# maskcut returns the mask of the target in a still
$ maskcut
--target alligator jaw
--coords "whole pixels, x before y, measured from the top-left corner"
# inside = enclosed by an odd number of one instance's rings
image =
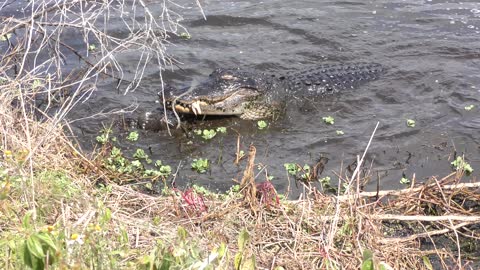
[[[236,90],[222,96],[208,99],[206,97],[200,96],[172,98],[167,101],[167,107],[179,113],[185,114],[227,116],[239,116],[243,115],[252,102],[259,96],[259,92],[255,89],[241,87]]]
[[[190,114],[201,115],[202,113],[202,106],[204,106],[206,105],[205,101],[203,105],[201,101],[194,101],[194,102],[186,104],[184,103],[178,103],[173,106],[173,108],[176,112],[184,114]],[[171,106],[171,102],[170,101],[169,106]]]

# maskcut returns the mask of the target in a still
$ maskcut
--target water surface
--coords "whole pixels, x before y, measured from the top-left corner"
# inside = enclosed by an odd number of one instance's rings
[[[353,90],[319,100],[299,102],[297,106],[290,106],[282,118],[269,124],[268,130],[259,130],[256,123],[235,118],[194,121],[193,128],[227,127],[228,132],[209,141],[177,131],[169,135],[167,131],[140,131],[140,140],[136,144],[121,142],[128,152],[138,148],[149,149],[152,157],[178,168],[177,184],[199,184],[223,191],[233,184],[232,178],[241,179],[245,161],[238,166],[233,164],[239,135],[242,150],[246,151],[251,143],[257,147],[257,163],[266,166],[256,179],[264,181],[266,171],[279,191],[285,191],[289,185],[283,163],[313,164],[321,156],[330,159],[322,175],[333,177],[362,154],[378,121],[379,127],[367,154],[367,168],[371,168],[374,178],[366,187],[373,190],[379,177],[381,189],[400,188],[399,180],[404,176],[422,181],[432,175],[441,177],[449,173],[454,155],[464,155],[476,172],[480,171],[479,149],[480,133],[479,103],[480,75],[480,4],[476,1],[317,1],[227,1],[211,0],[202,2],[207,19],[205,21],[194,2],[183,1],[184,24],[192,36],[187,40],[177,39],[169,49],[183,64],[164,74],[166,81],[177,87],[185,87],[205,79],[212,70],[218,67],[239,67],[260,72],[289,73],[319,64],[346,62],[373,62],[382,64],[387,70],[380,79]],[[153,62],[148,67],[141,85],[135,92],[124,95],[115,89],[115,82],[99,84],[99,91],[87,102],[70,115],[73,120],[97,112],[123,108],[135,103],[142,111],[160,111],[156,96],[161,84],[157,68]],[[92,142],[102,124],[109,125],[112,117],[91,119],[74,123],[79,136]],[[190,169],[191,160],[198,157],[207,158],[213,162],[208,174],[197,174]],[[136,53],[120,55],[119,62],[134,71]],[[326,125],[321,119],[329,114],[335,118],[335,125]],[[413,129],[406,126],[406,119],[415,119],[416,125]],[[128,31],[111,25],[120,35]],[[476,107],[469,112],[463,108],[473,103]],[[346,134],[337,136],[336,130],[341,130]],[[151,2],[153,11],[157,3]]]

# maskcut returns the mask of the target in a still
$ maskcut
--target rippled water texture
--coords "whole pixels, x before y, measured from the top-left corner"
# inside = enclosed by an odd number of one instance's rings
[[[334,177],[336,172],[352,163],[364,150],[377,122],[379,126],[367,155],[367,164],[380,179],[380,187],[384,189],[400,187],[399,181],[403,174],[410,179],[415,172],[417,181],[431,175],[444,176],[452,170],[450,163],[455,152],[466,157],[477,173],[480,169],[479,153],[480,127],[479,109],[480,67],[480,4],[476,1],[317,1],[231,1],[207,0],[202,2],[207,19],[203,19],[196,4],[184,1],[185,25],[193,38],[187,40],[178,40],[168,49],[184,64],[174,73],[165,73],[166,80],[173,85],[184,87],[202,80],[216,67],[236,67],[276,73],[287,73],[320,63],[357,62],[373,62],[382,64],[388,70],[380,79],[354,90],[316,101],[300,101],[289,107],[285,116],[270,125],[267,130],[258,130],[255,122],[242,121],[236,118],[196,121],[193,127],[200,128],[227,126],[228,133],[207,141],[197,137],[187,138],[181,131],[175,131],[171,137],[166,131],[155,132],[141,131],[139,144],[123,143],[126,149],[150,149],[153,158],[175,167],[181,165],[176,183],[185,184],[195,183],[223,190],[232,185],[232,178],[241,179],[245,160],[238,167],[233,164],[238,136],[240,136],[241,148],[246,151],[251,143],[257,147],[257,163],[263,164],[279,190],[285,190],[288,184],[283,164],[287,162],[313,163],[321,156],[329,157],[329,161],[322,175]],[[138,90],[126,96],[118,93],[113,82],[99,85],[100,91],[69,116],[73,119],[83,117],[99,111],[126,107],[136,101],[142,110],[159,111],[159,104],[155,102],[160,83],[157,70],[152,61]],[[103,123],[108,125],[112,119],[99,118],[75,123],[79,136],[92,141]],[[200,175],[190,170],[191,160],[199,157],[208,158],[213,163],[208,174]],[[121,63],[134,70],[133,61],[137,54],[120,56]],[[322,117],[329,115],[335,118],[334,126],[324,124]],[[415,119],[416,127],[406,127],[406,119]],[[477,107],[467,112],[464,107],[472,103]],[[367,188],[372,190],[376,185],[374,178]],[[111,27],[120,34],[128,31]],[[258,177],[261,182],[265,177],[263,171]],[[337,135],[336,130],[343,130],[345,135]]]

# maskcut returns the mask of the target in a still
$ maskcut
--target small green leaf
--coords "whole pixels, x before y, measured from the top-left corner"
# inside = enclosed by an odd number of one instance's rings
[[[238,245],[239,251],[243,252],[244,249],[250,238],[250,236],[246,229],[243,229],[240,233],[238,240]]]
[[[108,142],[108,135],[104,134],[102,135],[100,135],[96,137],[96,141],[99,143],[104,144],[107,142]]]
[[[36,237],[38,237],[40,241],[44,244],[45,244],[50,248],[55,251],[57,251],[57,248],[51,237],[51,234],[45,233],[46,232],[41,232],[37,234],[36,233]]]
[[[424,265],[428,268],[426,269],[432,270],[434,269],[428,257],[427,256],[423,256],[422,258]]]
[[[331,116],[325,116],[327,117],[322,117],[322,120],[327,124],[333,125],[334,123],[334,118]]]
[[[468,111],[472,110],[475,106],[476,105],[468,105],[463,108],[467,111]]]
[[[179,34],[180,38],[187,40],[191,39],[191,35],[189,33],[183,32]]]
[[[371,250],[365,249],[363,252],[362,256],[363,260],[361,268],[361,270],[374,270],[373,259],[373,253]]]
[[[319,182],[323,185],[330,185],[331,183],[331,178],[328,176],[326,176],[324,177],[320,179],[319,178]]]
[[[474,170],[469,163],[468,163],[460,156],[458,156],[451,164],[457,171],[462,170],[468,175],[472,173]]]
[[[219,255],[220,258],[224,257],[226,254],[227,250],[227,246],[223,241],[218,248],[217,251]]]
[[[252,255],[252,256],[248,258],[245,260],[244,261],[240,269],[243,270],[255,270],[256,268],[256,263],[255,256]]]
[[[148,190],[152,190],[153,188],[152,183],[148,182],[146,183],[145,183],[144,187],[148,189]]]
[[[336,134],[339,135],[344,135],[345,134],[344,131],[340,130],[336,130]]]
[[[133,156],[134,158],[141,159],[148,159],[148,156],[143,149],[137,149]]]
[[[306,172],[302,174],[301,177],[302,179],[307,180],[309,178],[311,169],[309,165],[307,164],[305,164],[302,169],[304,170],[302,171]]]
[[[88,47],[88,51],[95,51],[96,49],[96,45],[94,44],[90,44]]]
[[[182,226],[179,226],[177,229],[177,234],[181,241],[184,241],[187,237],[188,233],[187,232]]]
[[[23,229],[27,229],[27,230],[31,228],[31,219],[32,211],[31,213],[30,211],[26,213],[22,220],[22,225]]]
[[[284,166],[288,173],[289,174],[295,176],[300,169],[298,167],[295,163],[285,163]]]
[[[407,127],[411,127],[411,128],[415,127],[416,123],[415,120],[411,119],[407,119],[406,123]]]
[[[384,262],[380,262],[379,265],[379,270],[394,270],[394,268],[389,265],[388,264]]]
[[[24,264],[32,268],[32,256],[33,256],[29,250],[27,246],[26,240],[21,247],[21,253],[23,261]]]
[[[372,259],[367,259],[369,260],[363,261],[361,268],[361,270],[374,270],[374,267]]]
[[[268,123],[266,121],[262,120],[261,120],[257,122],[258,129],[263,130],[261,129],[265,129],[268,125]]]
[[[31,235],[26,241],[29,252],[36,257],[40,259],[43,259],[45,256],[42,246],[39,240],[35,235]]]
[[[223,134],[227,132],[227,131],[226,127],[218,127],[216,130],[217,132],[222,133],[223,133]]]
[[[142,167],[142,163],[138,160],[135,160],[131,162],[131,165],[135,167],[140,168]]]
[[[401,184],[406,184],[404,185],[410,184],[410,180],[408,178],[404,177],[402,177],[400,181]]]
[[[8,34],[0,36],[0,41],[6,41],[12,37],[12,33],[8,33]]]
[[[216,135],[216,131],[212,129],[208,130],[207,129],[203,130],[202,134],[202,138],[206,139],[204,140],[209,140],[215,137]]]
[[[200,173],[205,173],[209,167],[209,163],[208,159],[204,159],[200,158],[198,159],[194,159],[192,163],[191,164],[192,169],[193,169]]]
[[[363,261],[365,261],[369,259],[372,259],[373,257],[373,252],[371,250],[367,249],[366,248],[363,252],[362,257]]]
[[[102,219],[104,223],[107,222],[109,222],[111,219],[111,210],[109,208],[105,208],[103,215],[103,218]]]
[[[138,132],[134,131],[130,132],[126,139],[133,142],[138,140],[139,136]]]
[[[239,270],[242,262],[243,254],[240,252],[239,252],[235,254],[234,261],[234,268],[235,270]]]

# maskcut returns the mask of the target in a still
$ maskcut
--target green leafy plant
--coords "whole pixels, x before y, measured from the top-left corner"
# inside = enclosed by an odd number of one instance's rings
[[[262,120],[261,120],[257,122],[257,125],[258,129],[262,130],[263,129],[267,128],[268,124],[266,121]]]
[[[201,136],[203,139],[208,140],[213,139],[217,134],[217,132],[222,134],[226,133],[226,128],[224,127],[219,127],[214,130],[215,129],[203,129],[205,130],[197,129],[193,130],[194,134],[198,136]]]
[[[305,180],[309,180],[311,175],[311,167],[307,164],[305,164],[302,169],[303,170],[303,174],[301,176],[302,179]]]
[[[183,39],[187,40],[191,39],[191,35],[189,33],[183,32],[181,33],[180,33],[179,37]]]
[[[234,186],[230,187],[229,191],[227,193],[233,192],[234,193],[238,193],[240,190],[240,185],[232,185]]]
[[[407,119],[406,122],[407,127],[413,128],[414,126],[415,128],[416,122],[416,121],[412,119]]]
[[[155,163],[155,167],[157,167],[159,172],[161,176],[167,176],[171,175],[172,171],[172,170],[171,166],[167,165],[163,165],[161,161],[159,160],[158,159]]]
[[[340,130],[336,130],[336,134],[339,135],[344,135],[345,134],[344,131]]]
[[[136,149],[135,153],[133,155],[134,158],[139,159],[146,159],[144,160],[148,159],[148,155],[146,154],[144,150],[139,148],[140,149]]]
[[[289,174],[295,176],[296,176],[296,175],[300,170],[300,168],[296,165],[298,164],[292,163],[285,163],[284,166],[288,173]]]
[[[462,170],[463,171],[468,175],[472,173],[474,171],[470,164],[465,161],[463,157],[459,156],[455,159],[455,160],[451,162],[451,165],[458,171]]]
[[[475,105],[471,104],[472,105],[468,105],[463,108],[467,111],[471,111],[470,110],[474,109]]]
[[[211,129],[210,130],[204,129],[206,130],[203,130],[202,134],[202,138],[206,140],[209,140],[215,137],[216,135],[217,134],[215,130]]]
[[[322,117],[322,119],[326,124],[333,125],[334,123],[334,118],[331,116],[325,116],[327,117]]]
[[[110,133],[112,133],[112,130],[109,128],[105,128],[101,131],[101,135],[100,135],[96,137],[96,141],[100,143],[100,144],[104,144],[108,142],[109,140]]]
[[[410,184],[410,179],[406,178],[407,177],[403,177],[400,179],[400,183],[406,185]]]
[[[219,127],[215,130],[220,133],[225,134],[227,131],[226,127]]]
[[[323,188],[328,188],[326,187],[330,188],[331,186],[331,177],[327,176],[324,177],[319,179],[319,181]]]
[[[55,243],[53,236],[48,232],[41,231],[39,232],[34,232],[28,235],[24,241],[20,248],[20,252],[22,256],[23,263],[32,269],[37,270],[43,270],[57,261],[57,252],[59,249]],[[27,213],[23,219],[22,225],[24,230],[29,231],[33,230],[33,225],[31,223],[31,214]]]
[[[142,164],[137,160],[131,162],[125,157],[123,155],[122,151],[118,148],[114,146],[111,150],[110,154],[111,155],[106,158],[105,159],[104,163],[106,168],[121,173],[129,173],[140,172],[144,169]]]
[[[194,159],[192,163],[191,164],[192,169],[200,173],[204,173],[208,170],[209,166],[209,162],[208,159],[198,158],[200,159]]]
[[[134,142],[138,140],[139,136],[138,132],[137,131],[133,131],[131,132],[130,132],[126,139],[132,142]]]

